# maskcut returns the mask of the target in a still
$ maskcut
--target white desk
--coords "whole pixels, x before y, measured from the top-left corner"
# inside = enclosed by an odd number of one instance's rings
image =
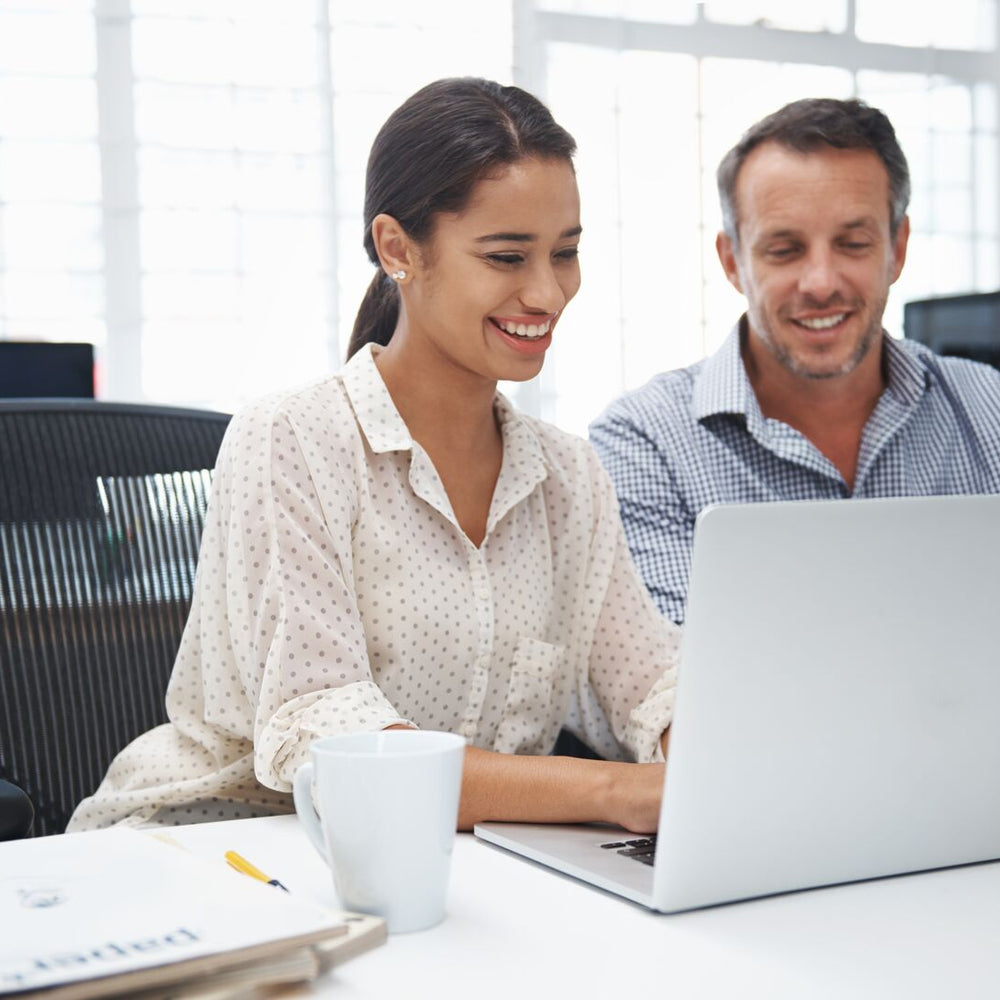
[[[617,997],[628,1000],[653,997],[794,1000],[879,998],[994,998],[1000,995],[1000,862],[799,893],[672,916],[657,915],[476,841],[471,835],[459,835],[453,859],[447,919],[433,930],[390,937],[388,943],[343,965],[302,992],[348,1000],[405,996],[463,1000]],[[293,890],[335,907],[331,876],[292,816],[173,828],[170,834],[197,853],[222,862],[223,851],[235,849]]]

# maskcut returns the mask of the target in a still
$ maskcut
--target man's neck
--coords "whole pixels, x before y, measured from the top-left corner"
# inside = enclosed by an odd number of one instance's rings
[[[789,371],[759,345],[752,343],[744,333],[741,339],[741,352],[745,369],[763,415],[785,423],[797,430],[834,464],[849,487],[853,490],[863,430],[886,385],[881,338],[855,370],[844,376],[822,379],[810,379]]]

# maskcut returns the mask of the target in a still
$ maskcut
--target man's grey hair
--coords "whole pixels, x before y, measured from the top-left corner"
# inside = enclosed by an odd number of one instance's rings
[[[911,189],[908,166],[889,119],[883,112],[857,99],[843,100],[824,98],[809,98],[790,103],[753,125],[724,157],[719,166],[717,176],[724,230],[736,246],[738,242],[738,218],[735,190],[738,174],[749,154],[762,143],[772,141],[800,153],[811,153],[826,147],[837,149],[867,149],[876,153],[886,167],[889,181],[890,232],[894,237],[907,211]]]

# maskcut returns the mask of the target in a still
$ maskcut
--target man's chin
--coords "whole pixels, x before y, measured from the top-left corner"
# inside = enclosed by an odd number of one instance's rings
[[[792,372],[799,377],[813,381],[829,380],[847,376],[857,367],[857,363],[849,363],[836,367],[827,367],[803,365],[796,365],[791,368]]]
[[[857,369],[868,354],[873,344],[867,341],[848,354],[840,352],[821,355],[811,354],[789,353],[780,359],[785,368],[799,377],[812,380],[825,380],[846,377]]]
[[[786,369],[800,377],[813,380],[826,380],[848,376],[859,367],[872,350],[880,343],[881,327],[868,330],[861,340],[851,345],[829,345],[826,350],[819,349],[809,350],[800,345],[778,352],[778,359]]]

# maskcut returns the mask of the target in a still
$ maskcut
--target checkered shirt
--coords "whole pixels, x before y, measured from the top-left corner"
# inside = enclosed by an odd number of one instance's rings
[[[853,491],[830,461],[800,431],[762,414],[739,354],[741,320],[717,353],[687,368],[664,373],[613,403],[590,427],[590,439],[615,484],[629,546],[638,569],[661,612],[677,623],[683,622],[696,516],[710,503],[987,493],[1000,493],[1000,371],[969,360],[940,357],[915,342],[883,338],[888,383],[864,429]]]

